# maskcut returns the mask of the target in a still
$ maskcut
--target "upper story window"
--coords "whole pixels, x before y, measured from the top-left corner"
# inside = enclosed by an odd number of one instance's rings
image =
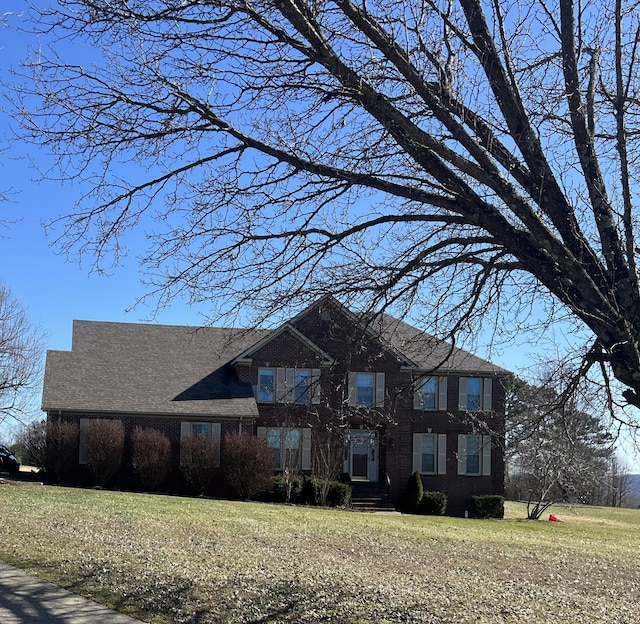
[[[422,379],[417,383],[414,398],[414,409],[433,411],[438,410],[447,410],[447,378],[443,376],[429,376]]]
[[[308,369],[295,369],[294,376],[293,398],[293,402],[305,404],[309,402],[309,398],[311,383],[311,371]]]
[[[258,388],[257,397],[260,402],[273,402],[275,397],[275,370],[272,368],[261,368],[259,371]]]
[[[492,411],[492,398],[493,378],[467,377],[461,377],[459,381],[459,409],[470,411]]]
[[[374,403],[375,381],[373,373],[357,373],[356,376],[357,381],[356,392],[356,400],[358,405],[368,406],[372,406]]]
[[[299,404],[320,403],[320,369],[276,367],[278,368],[258,368],[258,384],[255,390],[256,399],[260,402],[271,403],[294,403]]]
[[[363,372],[350,372],[348,376],[348,403],[353,406],[372,407],[383,407],[385,394],[385,373]]]

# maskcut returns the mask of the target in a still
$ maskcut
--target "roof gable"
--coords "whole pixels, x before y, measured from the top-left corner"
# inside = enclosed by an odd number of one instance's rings
[[[319,355],[322,360],[322,365],[330,365],[335,361],[332,357],[308,337],[298,330],[292,323],[288,321],[276,329],[269,333],[233,359],[232,364],[250,360],[254,354],[271,342],[286,333],[290,333],[294,338]]]

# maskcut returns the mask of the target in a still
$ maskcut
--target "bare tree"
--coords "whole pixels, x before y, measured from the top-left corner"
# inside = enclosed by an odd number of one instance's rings
[[[26,137],[58,154],[62,178],[84,178],[89,190],[74,212],[58,222],[63,249],[92,255],[98,265],[118,260],[130,228],[145,227],[152,240],[144,261],[151,294],[161,307],[180,294],[194,301],[214,301],[214,315],[253,305],[258,318],[329,291],[364,308],[391,308],[451,336],[478,328],[491,312],[497,333],[511,334],[567,319],[584,342],[582,376],[591,373],[603,382],[611,406],[616,398],[640,406],[640,295],[637,268],[635,187],[639,173],[640,52],[636,0],[552,1],[408,0],[404,2],[333,0],[218,0],[160,0],[101,3],[94,0],[62,0],[33,19],[45,42],[57,32],[61,42],[91,45],[92,64],[65,63],[62,47],[49,54],[43,45],[29,66],[33,76],[16,77],[14,96]]]
[[[601,419],[584,411],[572,400],[565,400],[550,386],[535,387],[515,378],[508,393],[508,409],[506,429],[507,487],[509,497],[527,501],[527,517],[537,520],[555,502],[576,502],[590,504],[598,504],[608,474],[613,453],[613,437],[607,430]]]
[[[628,506],[630,495],[630,474],[628,466],[618,458],[613,456],[609,463],[609,469],[606,476],[604,503],[609,506],[616,507],[621,507]]]
[[[24,308],[13,296],[8,287],[0,283],[0,424],[5,418],[10,417],[23,424],[26,417],[30,415],[32,409],[33,395],[38,383],[41,368],[42,346],[42,335],[38,328],[31,323]]]

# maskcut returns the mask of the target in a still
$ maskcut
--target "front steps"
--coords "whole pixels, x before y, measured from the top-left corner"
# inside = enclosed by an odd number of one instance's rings
[[[352,493],[351,506],[354,511],[369,512],[388,512],[395,511],[395,507],[389,498],[386,485],[376,483],[352,481]]]

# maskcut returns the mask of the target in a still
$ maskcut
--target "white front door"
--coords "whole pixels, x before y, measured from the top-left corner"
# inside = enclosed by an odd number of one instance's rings
[[[378,458],[379,448],[377,432],[368,430],[349,430],[346,435],[344,453],[344,463],[343,470],[350,475],[352,480],[361,481],[378,482]]]

